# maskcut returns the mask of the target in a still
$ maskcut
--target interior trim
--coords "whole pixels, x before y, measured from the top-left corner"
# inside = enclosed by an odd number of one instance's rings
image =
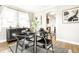
[[[76,45],[79,45],[79,43],[77,42],[70,41],[59,39],[55,39],[58,41],[64,42]]]

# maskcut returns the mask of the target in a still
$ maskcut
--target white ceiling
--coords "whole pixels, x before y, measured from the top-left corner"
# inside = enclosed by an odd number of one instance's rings
[[[45,5],[32,5],[34,6],[30,5],[6,5],[9,7],[16,9],[27,11],[37,13],[35,12],[45,11],[54,7],[55,6]]]
[[[61,10],[68,8],[76,7],[79,6],[79,5],[61,5],[63,6],[59,5],[60,6],[54,5],[4,5],[6,6],[20,11],[31,12],[35,13],[47,11],[47,14],[49,11],[50,14],[54,14],[54,10],[55,11],[58,9],[63,9]]]

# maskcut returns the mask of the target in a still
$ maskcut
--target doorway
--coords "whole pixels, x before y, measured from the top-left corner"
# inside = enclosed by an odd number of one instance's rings
[[[56,34],[56,14],[54,14],[51,12],[50,12],[46,14],[46,29],[47,29],[49,33],[53,33]]]

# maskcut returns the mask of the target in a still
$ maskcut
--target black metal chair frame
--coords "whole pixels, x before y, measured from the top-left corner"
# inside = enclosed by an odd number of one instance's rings
[[[34,41],[29,40],[34,37],[28,37],[30,36],[25,34],[23,35],[16,35],[15,33],[14,37],[17,41],[16,42],[16,48],[15,52],[10,48],[12,47],[9,47],[12,52],[14,53],[18,53],[17,50],[18,48],[19,50],[18,46],[21,46],[22,47],[21,51],[22,53],[25,48],[25,42],[24,44],[25,40],[30,42],[27,44],[29,44]],[[21,41],[22,39],[23,41],[24,42]],[[22,44],[19,43],[22,42]],[[19,37],[20,37],[20,38],[19,39]],[[32,46],[33,46],[33,45],[32,44]],[[31,47],[31,46],[30,45],[30,47]]]
[[[41,43],[44,44],[45,47],[42,47],[38,45],[37,46],[41,47],[41,48],[45,48],[47,53],[50,47],[51,48],[52,47],[52,52],[54,52],[54,50],[53,50],[53,43],[52,43],[52,38],[51,41],[48,39],[48,33],[47,32],[46,33],[42,32],[40,36],[36,36],[43,39],[44,43],[40,42],[40,40],[36,41]],[[47,46],[49,46],[48,49]],[[49,41],[49,42],[48,42]],[[51,45],[50,44],[51,44]],[[50,45],[50,46],[49,45]]]

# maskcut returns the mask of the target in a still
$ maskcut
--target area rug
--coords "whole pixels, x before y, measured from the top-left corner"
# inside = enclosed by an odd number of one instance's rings
[[[68,53],[68,49],[60,48],[54,46],[54,49],[53,50],[54,50],[54,53]],[[14,52],[15,53],[16,44],[13,45],[9,47],[11,47],[11,49],[8,47],[9,48],[1,52],[1,53],[13,53]],[[31,48],[25,49],[23,52],[23,53],[33,53],[33,47],[30,47]],[[39,47],[37,47],[37,53],[46,53],[46,50],[42,48]],[[52,53],[52,49],[50,48],[47,53]],[[18,49],[17,51],[18,51],[18,53],[21,53],[21,51]],[[12,49],[12,51],[11,50]],[[12,52],[12,51],[14,51]]]

